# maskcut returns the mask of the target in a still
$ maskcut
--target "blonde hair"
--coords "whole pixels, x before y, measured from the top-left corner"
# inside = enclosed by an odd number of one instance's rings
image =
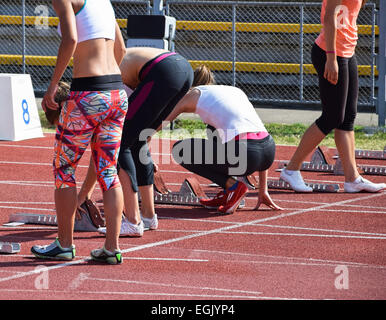
[[[45,114],[46,118],[50,124],[55,125],[59,118],[61,111],[61,107],[62,109],[61,103],[67,100],[70,92],[70,86],[67,82],[60,81],[58,84],[58,88],[55,95],[54,100],[59,104],[59,108],[56,110],[51,109],[47,108],[45,112]]]
[[[194,77],[192,87],[195,87],[201,85],[211,85],[215,84],[215,80],[214,75],[210,69],[210,68],[204,65],[201,65],[195,69],[194,72]]]

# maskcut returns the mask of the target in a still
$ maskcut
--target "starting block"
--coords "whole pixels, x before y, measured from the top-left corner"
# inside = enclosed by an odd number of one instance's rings
[[[338,184],[334,184],[312,183],[305,183],[309,186],[312,187],[314,192],[331,192],[329,193],[338,192],[339,190],[339,186]],[[288,183],[280,179],[276,180],[272,179],[268,179],[267,184],[268,188],[273,189],[292,190],[292,189]],[[247,181],[249,185],[255,189],[258,189],[258,182],[257,178],[253,175],[248,175],[245,180]]]
[[[1,242],[0,243],[0,253],[13,254],[20,252],[20,249],[21,247],[19,243]]]
[[[385,146],[383,151],[377,150],[355,150],[355,158],[358,159],[369,159],[382,160],[386,160],[386,146]],[[334,156],[337,157],[338,157],[338,153]]]
[[[74,225],[74,231],[80,231],[78,232],[89,231],[97,231],[99,227],[104,226],[104,222],[102,217],[94,203],[88,199],[81,206],[87,213],[81,213],[77,212]],[[19,226],[25,224],[45,225],[50,226],[57,226],[57,215],[42,214],[20,213],[15,213],[10,215],[8,223],[4,224],[4,226],[12,227]]]
[[[197,206],[201,206],[199,199],[206,196],[205,192],[202,189],[199,183],[196,179],[191,177],[185,179],[178,192],[173,192],[168,189],[167,188],[161,175],[157,172],[154,176],[154,203],[159,204],[184,205]]]
[[[333,184],[313,183],[306,183],[306,185],[312,188],[314,192],[326,192],[331,193],[338,192],[339,190],[339,185],[337,184]],[[277,189],[292,190],[292,189],[288,183],[284,181],[279,179],[280,180],[268,180],[267,182],[268,188],[275,189]]]
[[[313,154],[310,162],[306,162],[302,163],[300,170],[303,171],[324,172],[328,173],[332,173],[336,175],[343,175],[343,169],[340,158],[336,156],[332,156],[327,147],[318,147]],[[361,174],[377,175],[386,176],[386,166],[368,165],[358,165],[358,169]],[[288,163],[288,161],[280,161],[278,167],[279,170],[283,169]],[[373,156],[375,156],[375,152],[379,153],[382,151],[371,151],[374,152]],[[365,151],[367,156],[370,155],[369,151]],[[359,154],[361,151],[357,150]],[[333,160],[336,162],[333,164]]]
[[[11,223],[15,223],[16,222],[20,224],[18,225],[25,224],[36,224],[49,225],[56,226],[57,224],[57,219],[56,215],[41,214],[21,213],[13,213],[15,214],[11,214],[9,218],[9,223],[5,225],[12,226]]]
[[[196,206],[202,206],[199,201],[202,198],[207,198],[208,196],[203,190],[200,184],[196,178],[192,177],[186,178],[182,184],[178,192],[173,192],[167,189],[166,185],[160,173],[156,172],[154,176],[154,203],[159,204],[181,205]],[[245,201],[244,199],[239,203],[239,208],[245,207]]]

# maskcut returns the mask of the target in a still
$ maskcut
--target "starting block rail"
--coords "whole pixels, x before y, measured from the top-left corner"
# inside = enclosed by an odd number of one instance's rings
[[[310,186],[313,190],[315,192],[322,192],[331,193],[338,192],[339,190],[339,185],[337,184],[333,184],[313,183],[306,183],[306,185]],[[293,190],[292,189],[288,183],[280,179],[276,180],[272,180],[270,178],[267,182],[268,188],[274,189],[291,190]]]
[[[39,224],[56,226],[57,224],[57,219],[56,215],[41,214],[19,213],[15,213],[10,215],[9,219],[9,223],[16,222],[27,224]]]
[[[159,204],[183,205],[196,206],[201,206],[199,199],[206,196],[205,192],[202,189],[198,181],[194,178],[186,178],[182,184],[178,192],[174,192],[167,189],[166,185],[160,173],[155,173],[154,178],[154,203]]]
[[[21,247],[19,243],[4,242],[0,242],[0,253],[13,254],[20,252]]]
[[[341,161],[338,156],[332,156],[326,147],[318,147],[315,151],[311,158],[311,162],[303,162],[300,169],[302,171],[323,172],[328,173],[332,173],[336,175],[343,175],[343,169]],[[369,165],[359,164],[357,166],[361,174],[374,175],[386,176],[386,166],[373,165]],[[381,159],[381,153],[383,158],[386,153],[385,151],[356,150],[356,154],[361,154],[363,159]],[[289,161],[280,161],[278,165],[278,170],[283,169],[287,165]],[[335,164],[332,164],[332,159],[335,159]]]
[[[364,150],[356,150],[355,153],[355,158],[360,159],[371,159],[382,160],[386,160],[386,153],[385,149],[384,151]]]
[[[386,146],[385,146],[383,151],[379,150],[363,150],[359,149],[355,150],[355,158],[358,159],[369,159],[382,160],[386,160]],[[337,152],[334,157],[338,157],[339,156]]]

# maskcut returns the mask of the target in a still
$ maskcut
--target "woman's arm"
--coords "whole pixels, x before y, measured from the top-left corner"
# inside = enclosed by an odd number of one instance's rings
[[[198,91],[193,89],[193,90],[188,91],[188,92],[177,104],[172,111],[166,118],[161,125],[157,128],[157,132],[161,130],[166,125],[174,120],[182,113],[195,113],[197,101],[199,96],[199,92],[195,92]]]
[[[96,186],[97,180],[96,172],[94,163],[92,157],[90,157],[90,161],[86,177],[78,194],[78,207],[87,199],[91,199],[91,196]]]
[[[259,174],[259,189],[258,202],[254,210],[258,210],[261,204],[265,204],[266,205],[270,208],[274,210],[283,210],[283,209],[274,203],[269,194],[268,191],[267,179],[268,175],[268,170],[264,170],[266,171],[260,171]]]
[[[120,65],[126,53],[126,48],[122,34],[119,26],[116,22],[115,33],[114,53],[114,54],[116,62],[117,62],[118,66]]]
[[[324,78],[334,85],[338,82],[338,74],[339,70],[337,62],[336,49],[336,44],[337,16],[338,12],[337,7],[342,4],[342,0],[327,0],[325,11],[324,20],[324,27],[326,47],[326,52],[327,60],[325,65]]]
[[[57,89],[57,86],[75,51],[77,43],[77,33],[76,28],[75,15],[70,1],[60,0],[53,0],[53,6],[56,13],[59,18],[62,36],[60,45],[58,51],[56,65],[51,80],[50,84],[42,100],[42,107],[44,111],[48,108],[53,109],[58,109],[58,104],[53,100]]]

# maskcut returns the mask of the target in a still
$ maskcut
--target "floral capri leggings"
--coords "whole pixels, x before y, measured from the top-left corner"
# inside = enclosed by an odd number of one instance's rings
[[[97,179],[103,192],[116,187],[120,186],[119,180],[117,174],[117,161],[120,145],[123,123],[128,106],[127,97],[125,90],[121,89],[119,90],[93,91],[71,91],[69,99],[64,103],[57,128],[55,139],[55,148],[53,164],[54,168],[55,184],[57,189],[76,186],[75,171],[78,163],[91,141],[91,145],[92,156],[96,169]]]

